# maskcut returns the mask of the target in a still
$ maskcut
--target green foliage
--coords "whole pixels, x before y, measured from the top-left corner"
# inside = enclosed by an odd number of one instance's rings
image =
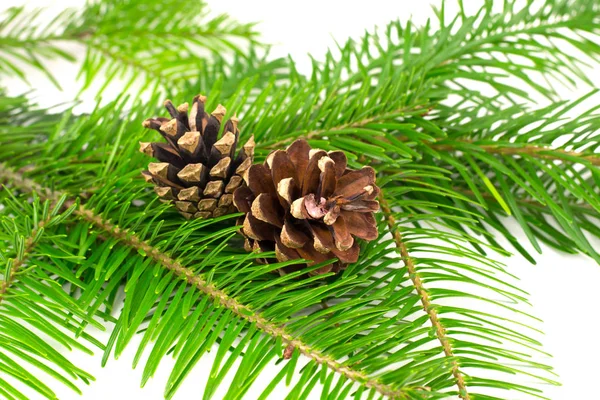
[[[100,85],[96,89],[98,97],[110,83],[117,80],[126,92],[130,87],[139,92],[148,90],[153,93],[159,90],[169,93],[183,86],[188,80],[197,79],[199,72],[213,64],[206,60],[224,57],[232,52],[245,57],[248,45],[256,43],[257,34],[253,24],[239,23],[226,15],[210,15],[206,3],[202,1],[195,1],[184,4],[177,1],[125,0],[90,1],[82,10],[68,9],[58,14],[50,23],[40,26],[36,22],[40,19],[41,9],[29,10],[21,7],[8,9],[0,25],[0,72],[16,75],[26,81],[21,64],[30,65],[41,70],[59,87],[58,83],[44,64],[44,60],[58,57],[74,62],[83,45],[85,55],[79,75],[82,81],[82,90],[89,88],[92,83],[101,78]],[[66,50],[65,44],[77,45],[79,50]]]
[[[585,233],[599,238],[597,220],[600,215],[600,192],[598,188],[600,157],[594,154],[598,142],[599,116],[596,106],[573,118],[565,118],[565,113],[589,96],[598,97],[594,91],[575,102],[558,102],[544,109],[525,112],[520,109],[510,108],[498,116],[495,129],[489,125],[489,117],[480,118],[474,117],[468,122],[461,124],[450,123],[445,126],[452,138],[437,143],[441,147],[449,146],[457,153],[432,156],[439,159],[438,163],[456,176],[463,177],[457,189],[484,205],[485,222],[505,234],[516,249],[533,262],[533,258],[504,227],[500,216],[513,214],[536,250],[541,253],[539,241],[565,252],[582,252],[600,262],[600,257]],[[472,209],[466,203],[455,204],[468,210]],[[491,189],[496,189],[500,192],[493,196]],[[485,181],[495,183],[491,188]],[[542,149],[532,147],[533,142]],[[562,144],[555,144],[562,139]]]
[[[143,336],[134,362],[143,369],[143,384],[152,376],[165,356],[176,359],[164,395],[171,398],[195,364],[212,348],[218,345],[203,399],[212,397],[228,372],[234,377],[226,398],[242,398],[254,384],[264,390],[263,399],[282,381],[290,385],[288,399],[300,399],[320,390],[324,399],[368,398],[435,399],[458,395],[464,399],[497,399],[513,397],[515,391],[543,398],[539,383],[556,384],[552,368],[537,361],[543,353],[536,320],[513,272],[486,253],[510,254],[497,243],[500,234],[528,259],[535,260],[505,226],[505,217],[513,215],[538,252],[541,242],[566,252],[581,252],[600,261],[591,241],[600,237],[597,221],[600,208],[597,106],[575,117],[568,115],[574,107],[598,94],[594,90],[580,100],[532,108],[530,92],[555,99],[551,85],[540,85],[538,77],[588,85],[581,57],[563,53],[562,40],[594,62],[599,58],[600,5],[581,0],[555,0],[538,9],[531,1],[519,9],[509,0],[498,13],[488,1],[476,15],[447,18],[443,7],[437,12],[440,28],[392,22],[384,32],[348,42],[313,65],[311,76],[298,75],[291,60],[269,60],[252,51],[207,62],[200,72],[183,57],[162,79],[148,72],[148,82],[167,85],[173,99],[187,102],[200,86],[209,97],[209,108],[221,102],[240,117],[242,136],[256,135],[258,159],[304,135],[314,147],[345,150],[352,167],[369,164],[377,170],[383,208],[378,217],[380,238],[362,245],[360,259],[338,276],[330,274],[307,278],[306,271],[278,277],[274,272],[280,265],[261,265],[242,249],[234,215],[213,220],[184,222],[172,208],[159,202],[138,174],[148,161],[137,149],[137,141],[152,135],[141,128],[142,119],[160,113],[158,95],[145,104],[130,101],[126,94],[86,115],[38,111],[23,98],[0,98],[0,179],[22,195],[1,191],[4,219],[2,238],[4,295],[0,305],[0,322],[19,327],[25,316],[15,313],[11,302],[52,304],[52,311],[32,317],[39,326],[57,326],[62,343],[80,343],[77,337],[104,348],[85,333],[89,323],[113,329],[103,360],[120,355],[138,332]],[[85,12],[104,15],[110,23],[99,23],[88,38],[90,54],[108,43],[115,52],[154,49],[111,29],[111,24],[140,28],[128,19],[142,3],[130,1],[116,14],[117,2],[90,6]],[[76,375],[56,379],[69,385],[75,376],[89,378],[33,340],[28,350]],[[31,191],[55,203],[63,192],[84,206],[53,207],[26,201]],[[259,377],[266,365],[277,359],[279,373],[264,382]],[[0,361],[0,371],[20,380],[20,372]],[[116,313],[115,300],[124,287],[124,308]],[[62,284],[65,291],[41,284],[51,279]],[[15,274],[13,259],[28,260]],[[156,68],[151,57],[141,62],[143,68]],[[41,382],[27,381],[52,398]],[[23,398],[9,385],[7,398]],[[13,353],[11,357],[27,361],[25,353]],[[225,24],[238,33],[242,25]],[[290,360],[282,358],[285,349],[292,352]],[[91,76],[99,68],[90,60]]]
[[[2,230],[0,234],[1,260],[4,267],[0,284],[0,394],[7,399],[29,399],[21,387],[14,386],[14,381],[20,381],[38,395],[48,398],[56,398],[51,388],[42,381],[42,376],[48,376],[69,387],[78,393],[82,393],[76,382],[80,380],[87,383],[95,378],[77,367],[64,356],[65,351],[75,349],[91,354],[89,343],[103,350],[104,346],[85,332],[77,338],[74,334],[90,323],[101,329],[105,327],[89,318],[71,294],[86,289],[74,273],[70,263],[79,263],[83,258],[76,254],[77,246],[68,240],[61,225],[74,210],[75,204],[61,213],[64,197],[52,206],[49,200],[42,202],[35,196],[31,202],[13,197],[4,198],[1,218]],[[63,290],[61,283],[69,287],[69,291]]]

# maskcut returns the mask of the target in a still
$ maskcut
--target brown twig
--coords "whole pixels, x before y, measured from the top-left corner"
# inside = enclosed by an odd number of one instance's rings
[[[581,152],[562,150],[564,149],[554,149],[547,147],[542,147],[534,145],[526,145],[522,147],[508,147],[501,144],[489,145],[481,145],[469,140],[463,140],[458,142],[473,145],[490,154],[511,155],[521,156],[526,155],[542,159],[569,161],[566,157],[575,157],[588,162],[596,166],[600,166],[600,155],[588,155]],[[461,150],[450,144],[434,144],[430,147],[436,150],[451,151]]]
[[[22,257],[14,259],[12,267],[9,273],[0,284],[0,305],[5,297],[8,290],[15,280],[20,268],[24,263],[28,255],[32,252],[35,245],[35,238],[40,229],[41,229],[47,224],[51,217],[49,217],[39,222],[37,227],[32,231],[30,236],[25,240],[23,255]]]
[[[525,207],[532,207],[543,210],[549,210],[549,207],[545,204],[535,199],[531,198],[520,198],[515,196],[515,201]],[[580,204],[572,203],[567,204],[573,208],[577,209],[582,210],[589,213],[597,210],[589,204],[585,203]],[[472,198],[477,198],[476,194],[471,190],[458,186],[454,186],[451,188],[455,191]],[[491,193],[483,192],[479,194],[486,199],[497,203],[497,199]]]
[[[459,397],[464,400],[470,400],[464,377],[460,371],[458,362],[454,357],[454,353],[444,327],[439,318],[435,307],[431,305],[429,294],[424,287],[423,283],[409,254],[401,234],[397,228],[397,222],[392,213],[390,206],[384,198],[382,190],[379,199],[381,208],[387,220],[387,224],[392,234],[397,248],[408,271],[412,283],[424,309],[427,314],[446,357],[452,358],[452,372],[459,390]]]
[[[350,128],[359,128],[373,122],[405,112],[409,109],[404,107],[399,109],[388,112],[384,114],[363,119],[355,122],[343,124],[333,127],[325,129],[314,130],[303,135],[303,138],[309,140],[326,133],[338,131]],[[279,149],[283,146],[297,139],[299,137],[293,136],[267,145],[266,148],[271,149]]]

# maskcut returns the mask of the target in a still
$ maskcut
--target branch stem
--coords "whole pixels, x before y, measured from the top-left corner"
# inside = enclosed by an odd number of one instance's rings
[[[324,134],[350,128],[359,128],[376,121],[396,116],[410,110],[410,107],[401,107],[403,108],[396,109],[383,114],[365,118],[361,120],[353,122],[342,124],[329,128],[319,129],[308,132],[303,137],[308,140],[312,139]],[[270,149],[279,149],[284,145],[288,144],[299,138],[292,133],[289,137],[279,141],[265,145],[265,148]],[[422,108],[422,107],[419,106],[415,109]]]
[[[388,227],[393,236],[394,241],[398,250],[407,269],[412,283],[424,309],[427,314],[432,325],[435,330],[436,335],[442,347],[445,356],[452,359],[452,372],[459,390],[459,397],[464,400],[470,400],[464,377],[460,371],[458,362],[455,358],[449,339],[446,335],[446,330],[439,318],[436,309],[431,303],[429,294],[425,288],[414,263],[409,254],[407,247],[397,226],[397,222],[388,203],[385,199],[382,191],[379,197],[381,208],[386,218]]]
[[[579,158],[586,161],[595,166],[600,166],[600,155],[589,155],[581,152],[562,150],[564,149],[555,149],[533,145],[527,145],[520,147],[508,147],[501,144],[493,145],[479,145],[471,141],[466,140],[462,140],[461,143],[471,144],[476,146],[487,153],[492,154],[521,156],[526,155],[542,159],[568,161],[565,157],[572,157]],[[436,150],[449,151],[461,150],[450,144],[433,144],[431,147]]]
[[[41,229],[48,223],[52,216],[48,216],[47,218],[39,222],[37,226],[25,240],[23,255],[20,257],[14,259],[12,267],[8,275],[4,277],[4,280],[0,282],[0,305],[5,298],[9,289],[16,279],[18,273],[27,258],[33,250],[36,243],[35,239],[40,229]]]

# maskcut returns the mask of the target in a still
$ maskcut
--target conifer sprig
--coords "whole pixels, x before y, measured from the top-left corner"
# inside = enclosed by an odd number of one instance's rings
[[[139,92],[150,89],[169,93],[199,78],[203,69],[212,68],[212,63],[208,59],[222,58],[229,59],[232,52],[245,57],[253,57],[253,53],[248,51],[251,45],[262,47],[257,41],[257,33],[252,23],[240,23],[225,15],[210,15],[205,1],[195,1],[185,5],[175,1],[117,0],[90,1],[83,9],[67,9],[59,13],[50,23],[42,24],[43,9],[30,10],[23,7],[15,7],[7,9],[0,25],[0,71],[8,75],[15,75],[26,81],[22,65],[30,65],[40,70],[59,88],[59,83],[43,62],[47,59],[59,58],[73,62],[77,60],[78,54],[85,53],[79,75],[84,91],[97,82],[97,97],[112,81],[119,80],[126,92],[130,87]],[[80,46],[77,51],[68,49],[65,44]]]
[[[577,118],[564,118],[577,101],[535,108],[526,102],[527,92],[508,83],[496,73],[498,68],[548,97],[556,95],[530,78],[528,66],[518,62],[515,68],[494,58],[498,51],[512,58],[514,51],[535,63],[537,73],[584,84],[579,58],[570,57],[555,45],[541,46],[542,39],[567,41],[595,61],[600,51],[590,39],[600,31],[599,6],[583,0],[556,0],[537,10],[532,1],[517,9],[510,0],[499,13],[487,3],[475,17],[461,13],[449,23],[443,9],[438,12],[441,29],[392,23],[383,34],[346,43],[339,56],[328,55],[309,77],[298,76],[293,65],[272,79],[261,68],[235,72],[238,85],[226,87],[223,79],[204,93],[217,102],[227,92],[226,108],[239,114],[243,133],[255,133],[258,159],[301,136],[308,136],[313,147],[345,151],[352,168],[368,163],[377,170],[385,206],[378,218],[379,239],[362,244],[359,261],[340,273],[307,278],[310,268],[278,278],[272,273],[287,264],[261,265],[253,261],[258,255],[243,252],[231,218],[183,223],[169,207],[158,204],[137,175],[147,162],[137,151],[141,122],[160,102],[157,98],[149,105],[133,104],[128,112],[123,98],[97,109],[90,115],[75,116],[67,113],[60,118],[35,110],[21,99],[0,100],[0,156],[18,176],[1,169],[9,184],[25,192],[34,187],[43,196],[60,191],[84,205],[55,227],[63,235],[46,238],[53,245],[69,244],[78,249],[77,258],[62,261],[52,253],[37,256],[40,267],[23,270],[12,284],[34,285],[46,266],[60,263],[65,273],[51,276],[66,284],[72,275],[79,277],[75,304],[86,313],[74,330],[81,335],[87,324],[103,321],[113,330],[104,357],[121,354],[138,332],[143,334],[134,365],[143,364],[143,383],[151,377],[166,355],[176,359],[164,396],[171,399],[189,372],[209,349],[219,344],[203,398],[211,398],[228,373],[234,375],[226,398],[241,398],[255,384],[266,364],[280,358],[280,372],[263,387],[263,399],[283,380],[289,384],[297,370],[299,378],[290,389],[290,398],[302,398],[321,386],[324,398],[366,398],[380,394],[395,398],[506,398],[517,392],[543,397],[538,382],[557,383],[537,337],[539,320],[529,313],[528,297],[515,278],[518,274],[485,253],[509,254],[497,242],[498,233],[533,261],[498,217],[513,214],[533,243],[540,241],[569,252],[580,251],[598,258],[586,235],[600,236],[595,220],[598,210],[597,119],[594,108]],[[484,80],[499,92],[491,98],[457,77],[476,82]],[[113,318],[109,314],[122,283],[126,290],[124,308]],[[21,206],[0,191],[6,215]],[[186,85],[173,99],[196,95],[197,88]],[[206,82],[218,81],[221,67],[205,71]],[[19,225],[27,226],[29,212],[16,213]],[[19,178],[25,174],[48,190]],[[532,121],[542,123],[528,131]]]

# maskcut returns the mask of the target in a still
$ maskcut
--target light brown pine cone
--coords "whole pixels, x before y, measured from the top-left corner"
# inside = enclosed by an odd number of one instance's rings
[[[255,164],[250,167],[247,177],[247,186],[238,188],[234,193],[234,203],[240,211],[246,213],[241,232],[246,238],[246,249],[250,251],[275,251],[277,260],[282,261],[301,258],[309,261],[309,266],[335,258],[340,260],[311,272],[317,274],[343,269],[347,263],[357,262],[360,249],[357,239],[369,241],[378,237],[377,225],[373,213],[379,210],[379,203],[375,200],[380,191],[375,182],[375,171],[370,167],[354,170],[348,169],[346,155],[340,151],[327,152],[311,148],[306,140],[297,140],[284,151],[280,150],[271,153],[264,164]]]

